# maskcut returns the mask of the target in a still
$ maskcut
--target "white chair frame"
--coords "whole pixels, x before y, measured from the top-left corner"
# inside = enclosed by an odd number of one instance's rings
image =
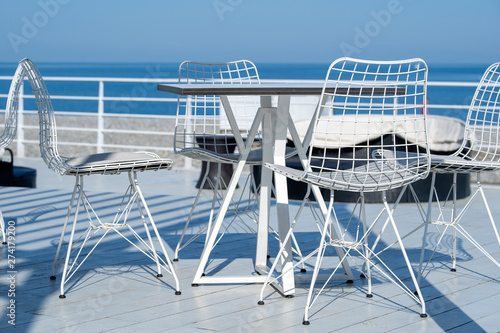
[[[42,77],[33,62],[28,59],[23,59],[20,63],[32,87],[38,108],[40,131],[40,151],[43,159],[49,168],[62,175],[75,176],[75,184],[57,248],[52,268],[51,280],[56,280],[55,270],[59,263],[64,262],[60,287],[60,298],[65,298],[65,285],[74,275],[110,231],[114,231],[156,263],[157,271],[157,277],[162,277],[162,269],[172,274],[175,284],[175,294],[180,296],[179,282],[173,266],[167,253],[164,242],[160,235],[139,185],[137,178],[137,172],[152,170],[170,169],[173,165],[171,160],[161,158],[156,154],[147,152],[117,153],[105,153],[71,158],[61,156],[57,149],[57,135],[55,117],[50,97]],[[84,177],[94,175],[117,175],[121,173],[128,173],[129,184],[114,218],[109,222],[102,221],[98,216],[84,190]],[[147,237],[147,242],[131,225],[133,219],[131,213],[135,205]],[[82,206],[89,224],[80,237],[76,238],[75,234],[80,210]],[[71,215],[73,215],[73,222],[70,233],[70,237],[65,254],[59,257],[66,231]],[[82,251],[92,237],[101,231],[103,233],[87,254],[83,255]],[[150,229],[151,228],[161,248],[164,259],[157,254]],[[127,236],[124,231],[129,230],[133,237]],[[139,245],[133,242],[134,238]],[[81,254],[83,258],[78,260]]]
[[[237,164],[241,158],[239,152],[244,149],[237,140],[230,140],[234,135],[224,112],[222,104],[218,96],[201,96],[178,97],[178,105],[176,122],[174,147],[175,153],[201,161],[215,164],[217,168],[217,177],[215,183],[209,178],[209,165],[204,174],[193,205],[178,242],[174,255],[174,261],[179,261],[179,252],[199,237],[205,234],[205,245],[211,230],[212,224],[215,217],[215,208],[221,205],[225,195],[220,189],[228,188],[221,176],[221,163]],[[241,84],[261,84],[257,68],[250,60],[239,60],[225,63],[205,63],[189,61],[182,62],[179,67],[179,83],[208,84],[220,83]],[[219,242],[225,233],[236,220],[240,220],[248,231],[256,235],[255,231],[245,222],[245,216],[257,225],[258,215],[258,187],[250,173],[246,179],[240,194],[235,197],[231,194],[231,205],[227,212],[235,215],[227,224],[221,232],[215,244]],[[231,107],[236,116],[241,136],[246,138],[250,130],[260,105],[258,97],[240,96],[230,97]],[[184,239],[197,205],[202,195],[205,183],[209,184],[213,193],[211,206],[208,222],[186,241]],[[259,147],[250,152],[246,165],[262,165],[262,151]],[[301,256],[300,250],[293,234],[294,252]],[[295,152],[290,148],[287,152],[287,157],[293,156]],[[206,145],[212,146],[215,150],[205,149]],[[270,228],[271,232],[277,237],[277,232]],[[220,141],[216,140],[215,136],[219,137]],[[260,133],[256,138],[260,140]]]
[[[469,110],[466,122],[464,139],[461,146],[456,152],[449,156],[431,155],[431,170],[432,174],[431,189],[426,218],[419,267],[419,279],[432,259],[439,245],[443,243],[452,260],[451,267],[452,272],[456,272],[457,246],[457,233],[461,234],[464,238],[471,242],[474,246],[497,266],[500,267],[500,263],[480,245],[465,228],[461,222],[468,209],[476,198],[480,197],[483,202],[496,239],[500,246],[500,239],[498,230],[488,204],[480,179],[480,173],[500,170],[500,63],[493,63],[485,72],[474,94]],[[460,211],[457,207],[457,174],[477,174],[476,188]],[[438,194],[434,186],[437,173],[453,173],[453,180],[448,193],[444,201],[437,200],[438,212],[437,218],[432,216],[432,202],[434,194],[438,199]],[[434,225],[439,236],[430,256],[423,266],[429,225]],[[452,232],[452,250],[442,242],[444,236],[450,228]],[[449,201],[451,201],[451,208],[449,213],[444,211],[448,206]]]
[[[355,255],[360,256],[364,267],[360,269],[368,281],[367,297],[372,298],[371,268],[374,268],[390,281],[394,283],[421,306],[420,317],[426,317],[425,302],[419,291],[419,287],[390,208],[385,197],[385,191],[406,186],[427,176],[429,172],[429,160],[426,115],[421,113],[422,107],[426,108],[427,65],[420,58],[393,62],[385,61],[378,62],[346,58],[342,58],[333,62],[328,71],[320,101],[321,105],[314,117],[308,160],[304,171],[277,165],[265,164],[271,169],[292,179],[323,187],[331,190],[330,203],[324,219],[319,247],[304,257],[304,261],[316,255],[316,260],[304,312],[303,325],[309,325],[309,311],[321,293],[347,257],[356,260]],[[367,243],[384,211],[387,215],[412,281],[418,292],[416,296],[376,253]],[[337,218],[333,203],[335,190],[346,190],[360,193],[360,197],[347,224],[343,226]],[[317,293],[312,295],[327,246],[342,248],[345,253]],[[371,224],[366,223],[364,192],[382,191],[384,208]],[[276,259],[261,290],[259,304],[264,304],[264,289],[280,276],[275,277]],[[392,128],[393,142],[372,145],[370,141],[378,138],[382,140],[387,124]],[[339,153],[328,157],[327,148],[338,148]],[[367,151],[366,155],[355,157],[359,148]],[[295,220],[283,243],[287,242],[295,224]],[[341,156],[341,151],[350,153],[352,157]],[[403,136],[402,142],[397,142],[395,136]],[[285,248],[281,248],[279,258]],[[375,260],[381,265],[376,265]]]

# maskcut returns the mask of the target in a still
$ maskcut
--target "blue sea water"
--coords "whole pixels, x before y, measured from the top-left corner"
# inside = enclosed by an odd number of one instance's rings
[[[165,78],[177,78],[179,63],[36,63],[43,76],[105,77],[148,78],[158,79]],[[315,79],[324,80],[329,64],[280,64],[256,63],[261,79]],[[479,82],[488,64],[468,65],[449,65],[429,64],[429,81],[452,81]],[[175,115],[175,103],[166,107],[165,103],[155,102],[117,101],[107,101],[104,106],[105,112],[112,113],[149,114]],[[105,97],[169,97],[166,93],[156,91],[156,83],[105,83]],[[430,104],[466,105],[470,103],[475,89],[471,87],[436,87],[428,86],[428,96]],[[56,82],[46,81],[47,87],[51,95],[70,95],[97,96],[98,92],[98,82]],[[53,100],[54,110],[71,111],[97,112],[97,101],[75,101]],[[450,109],[431,109],[430,113],[465,119],[467,111],[455,108]],[[0,63],[0,76],[10,76],[14,74],[17,64],[13,63]],[[9,81],[0,81],[0,91],[7,93],[10,85]],[[24,109],[33,110],[37,107],[32,100],[26,100]],[[0,105],[5,105],[7,99],[3,98]],[[25,85],[25,92],[29,93],[29,85]]]

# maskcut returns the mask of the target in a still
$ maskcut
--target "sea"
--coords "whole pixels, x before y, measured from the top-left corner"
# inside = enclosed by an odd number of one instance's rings
[[[41,62],[36,64],[43,76],[88,77],[137,78],[150,78],[157,79],[170,78],[177,79],[179,63],[47,63]],[[303,79],[324,80],[329,64],[315,63],[255,63],[259,71],[260,79]],[[450,81],[479,82],[489,64],[428,64],[429,71],[428,76],[428,81]],[[163,115],[175,115],[176,109],[175,103],[125,101],[105,101],[104,110],[109,113]],[[428,104],[469,105],[476,89],[472,87],[440,87],[428,86]],[[105,84],[104,93],[106,97],[176,97],[162,92],[157,92],[155,83],[119,83],[109,82]],[[47,81],[46,85],[51,95],[67,95],[98,96],[98,82],[57,82]],[[53,100],[54,109],[60,111],[97,112],[97,101]],[[448,109],[430,109],[428,113],[458,118],[466,120],[467,110],[456,108]],[[0,63],[0,76],[12,76],[17,68],[17,63]],[[7,94],[11,83],[7,80],[0,80],[0,90],[3,94]],[[36,106],[33,100],[27,99],[25,103],[25,110],[35,110]],[[6,104],[6,98],[0,98],[0,110]],[[29,85],[25,85],[25,93],[30,94]]]

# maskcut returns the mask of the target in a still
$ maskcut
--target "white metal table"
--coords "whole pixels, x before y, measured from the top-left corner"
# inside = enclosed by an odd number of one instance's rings
[[[228,191],[216,218],[213,228],[206,243],[192,284],[264,283],[267,275],[268,232],[270,208],[272,181],[272,171],[266,167],[262,168],[255,262],[255,269],[260,275],[222,277],[212,276],[204,276],[204,271],[237,184],[241,174],[252,143],[260,123],[262,127],[262,138],[263,162],[285,165],[285,156],[287,137],[287,131],[289,131],[300,159],[304,164],[307,159],[306,152],[312,132],[311,127],[303,142],[300,139],[289,112],[290,106],[290,99],[292,95],[321,95],[323,83],[268,83],[255,85],[205,84],[158,84],[157,90],[184,96],[195,95],[219,95],[231,126],[236,134],[235,139],[240,142],[242,147],[247,147],[240,152],[241,158],[236,167],[228,187]],[[231,95],[260,95],[260,106],[246,142],[251,144],[246,145],[242,138],[238,134],[238,125],[228,98]],[[290,227],[290,221],[288,203],[287,181],[285,176],[274,174],[278,227],[281,244]],[[285,295],[293,295],[295,291],[291,244],[288,240],[282,259],[282,273],[280,291]],[[337,93],[341,93],[345,90],[344,94],[362,94],[383,93],[383,87],[379,93],[370,88],[365,93],[364,88],[358,89],[337,88]],[[316,186],[311,188],[323,213],[326,213],[327,209],[320,191]],[[348,265],[344,264],[344,269],[346,274],[343,278],[347,280],[352,280],[352,273]],[[277,106],[272,106],[271,96],[278,96]],[[337,255],[341,256],[343,251],[338,248]]]

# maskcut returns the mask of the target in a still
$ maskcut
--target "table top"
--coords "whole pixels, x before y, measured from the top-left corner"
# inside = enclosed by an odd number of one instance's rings
[[[320,95],[323,89],[324,83],[295,83],[272,83],[250,84],[189,84],[185,83],[181,84],[157,84],[157,90],[180,95]],[[340,87],[327,87],[326,92],[341,95],[394,95],[395,91],[399,95],[405,95],[405,88],[383,87]]]

